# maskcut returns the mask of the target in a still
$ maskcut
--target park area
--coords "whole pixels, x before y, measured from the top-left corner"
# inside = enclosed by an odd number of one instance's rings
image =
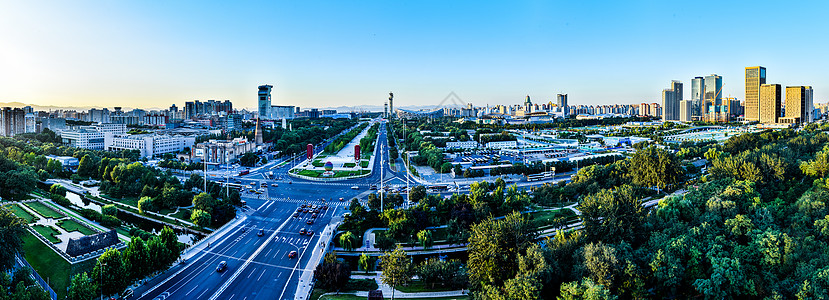
[[[379,123],[375,123],[370,126],[366,123],[341,136],[326,147],[324,151],[318,155],[314,157],[311,161],[307,161],[291,170],[290,174],[301,177],[318,178],[350,178],[370,174],[370,167],[371,155],[373,154],[376,142]],[[356,154],[358,144],[360,153],[358,161]]]

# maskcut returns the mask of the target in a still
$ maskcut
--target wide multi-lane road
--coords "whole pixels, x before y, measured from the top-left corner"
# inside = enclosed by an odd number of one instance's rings
[[[326,183],[287,178],[288,166],[280,168],[261,168],[248,175],[231,179],[247,185],[254,183],[257,189],[266,183],[264,194],[242,193],[249,208],[209,240],[209,246],[203,242],[187,252],[187,263],[173,267],[135,290],[136,299],[294,299],[302,270],[314,269],[315,264],[308,264],[313,251],[322,251],[325,241],[320,241],[319,234],[327,225],[341,218],[352,198],[363,198],[369,191],[368,186],[379,184],[380,159],[373,166],[374,173],[366,178]],[[298,218],[294,216],[301,204],[328,205],[328,209],[321,209],[316,218],[312,218],[310,213],[299,213]],[[215,270],[220,261],[227,261],[227,269],[222,272]],[[380,142],[386,144],[385,128],[381,125]],[[264,174],[271,171],[282,180],[272,180]],[[314,235],[300,234],[301,229],[314,231]],[[288,258],[290,251],[297,251],[297,258]],[[377,147],[374,154],[388,156]],[[361,186],[358,190],[351,189],[354,185]],[[307,224],[308,219],[313,220],[313,224]]]

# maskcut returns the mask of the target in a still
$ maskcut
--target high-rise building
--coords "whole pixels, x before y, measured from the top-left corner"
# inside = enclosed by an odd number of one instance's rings
[[[258,88],[258,112],[260,118],[265,118],[269,117],[270,113],[271,103],[271,93],[273,86],[271,85],[260,85]]]
[[[705,88],[704,81],[704,77],[696,77],[692,79],[691,88],[692,86],[691,96],[690,100],[692,104],[692,111],[691,116],[695,119],[701,119],[703,114],[704,98]]]
[[[185,102],[184,115],[184,119],[189,119],[193,118],[196,114],[195,109],[195,102],[191,101],[187,101],[189,102]]]
[[[674,120],[679,120],[679,105],[676,100],[676,93],[671,89],[664,89],[662,92],[662,102],[663,112],[662,119],[663,121]]]
[[[759,66],[745,67],[745,95],[744,116],[746,121],[760,121],[760,89],[761,85],[766,84],[766,68]]]
[[[681,82],[675,80],[671,82],[671,88],[663,90],[662,95],[662,116],[664,121],[671,120],[680,120],[680,103],[683,99],[683,86]]]
[[[394,111],[393,100],[393,92],[390,92],[389,95],[389,103],[388,101],[389,108],[389,112],[391,113],[389,117],[391,118],[395,115]]]
[[[693,104],[693,100],[683,100],[679,102],[680,113],[679,111],[679,121],[685,122],[689,122],[692,121]]]
[[[791,123],[810,123],[813,118],[812,116],[814,108],[811,97],[812,91],[811,86],[786,86],[785,115],[786,119],[795,121]]]
[[[26,133],[26,114],[25,110],[18,108],[13,109],[9,107],[4,107],[0,112],[0,135],[7,137],[12,137],[18,134]]]
[[[759,111],[759,122],[764,123],[777,123],[781,110],[781,84],[763,84],[760,86]]]
[[[560,108],[562,113],[564,117],[568,116],[569,112],[568,99],[568,95],[566,94],[557,94],[556,99],[556,106]]]

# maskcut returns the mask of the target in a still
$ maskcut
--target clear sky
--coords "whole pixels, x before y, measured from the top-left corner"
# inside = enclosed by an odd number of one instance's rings
[[[16,101],[41,105],[164,107],[195,99],[230,99],[238,107],[256,107],[256,86],[265,83],[275,85],[274,104],[307,107],[381,105],[390,90],[395,92],[395,105],[436,105],[453,90],[462,100],[476,105],[520,103],[527,93],[537,102],[553,101],[556,93],[569,93],[570,104],[601,104],[657,102],[672,78],[684,82],[686,99],[690,95],[690,78],[715,73],[724,77],[724,95],[744,99],[744,66],[762,65],[768,69],[768,83],[814,86],[816,102],[827,102],[829,77],[827,56],[828,2],[734,1],[505,1],[501,3],[486,1],[279,1],[24,1],[0,2],[0,102]]]

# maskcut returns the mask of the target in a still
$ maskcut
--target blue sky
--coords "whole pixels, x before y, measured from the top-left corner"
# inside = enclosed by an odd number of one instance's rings
[[[570,104],[603,104],[657,102],[663,90],[674,79],[684,82],[686,98],[690,95],[690,78],[715,73],[724,77],[724,95],[744,99],[743,71],[746,66],[762,65],[768,69],[768,83],[814,86],[816,102],[826,102],[827,65],[825,32],[829,27],[827,2],[719,1],[540,1],[505,3],[482,1],[378,1],[374,2],[330,1],[253,2],[165,1],[20,1],[0,3],[0,102],[17,101],[42,105],[165,107],[195,99],[230,99],[239,107],[255,107],[257,85],[274,84],[274,104],[314,107],[381,105],[390,90],[395,92],[396,105],[436,105],[453,90],[464,101],[479,105],[520,103],[527,93],[538,103],[553,100],[556,93],[569,93]]]

